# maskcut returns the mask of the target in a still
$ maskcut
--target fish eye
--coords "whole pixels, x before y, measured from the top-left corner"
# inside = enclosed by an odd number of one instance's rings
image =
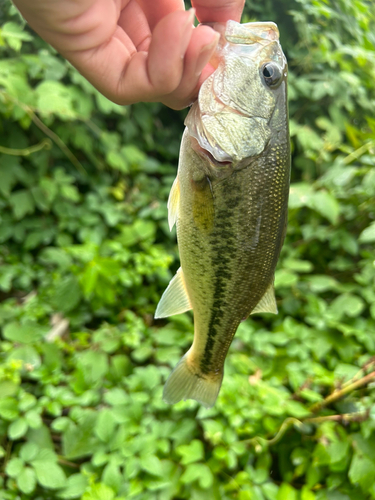
[[[261,71],[264,80],[267,86],[271,88],[277,88],[280,84],[282,80],[282,72],[280,68],[276,63],[272,62],[267,62],[269,63],[266,63],[262,66]]]

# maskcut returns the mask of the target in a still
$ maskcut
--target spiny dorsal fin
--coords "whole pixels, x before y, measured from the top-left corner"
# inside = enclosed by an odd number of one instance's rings
[[[167,206],[168,208],[168,220],[170,231],[172,229],[177,220],[178,216],[179,205],[180,197],[180,188],[178,176],[177,176],[173,184],[170,192]]]
[[[180,314],[192,309],[186,288],[183,272],[181,266],[176,274],[172,279],[160,300],[155,313],[155,318],[162,318],[177,314]]]
[[[264,312],[276,314],[278,313],[274,291],[274,287],[273,282],[267,289],[265,293],[259,302],[256,306],[251,312],[250,314],[260,313],[264,313]]]

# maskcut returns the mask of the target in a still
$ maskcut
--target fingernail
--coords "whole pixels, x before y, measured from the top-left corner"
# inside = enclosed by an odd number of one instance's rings
[[[202,47],[202,48],[197,59],[195,71],[196,76],[199,76],[203,69],[209,61],[218,43],[220,37],[220,33],[215,33],[213,40],[208,44]]]
[[[181,56],[181,57],[185,57],[185,53],[190,41],[192,29],[194,27],[193,24],[195,16],[195,10],[196,9],[192,8],[187,11],[188,15],[184,24],[182,28],[182,33],[183,33],[182,37]]]

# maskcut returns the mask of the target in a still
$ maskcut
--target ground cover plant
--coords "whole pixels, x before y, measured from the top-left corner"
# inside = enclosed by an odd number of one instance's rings
[[[155,104],[120,107],[104,99],[76,71],[26,27],[9,2],[0,3],[0,465],[0,497],[5,499],[162,500],[174,499],[307,500],[375,500],[375,114],[375,3],[364,0],[270,0],[247,3],[243,20],[273,20],[278,23],[290,70],[289,86],[293,166],[288,233],[276,275],[277,316],[252,317],[241,325],[228,356],[223,386],[216,406],[208,411],[189,401],[170,407],[161,402],[162,386],[172,367],[191,343],[194,330],[190,313],[159,321],[152,320],[157,301],[179,264],[175,236],[168,231],[166,201],[175,173],[185,112],[174,112]]]

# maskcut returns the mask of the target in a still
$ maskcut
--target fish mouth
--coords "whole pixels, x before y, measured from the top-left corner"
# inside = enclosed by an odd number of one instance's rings
[[[221,161],[216,159],[215,157],[209,150],[202,147],[196,138],[192,136],[190,136],[190,140],[192,149],[200,156],[204,158],[202,159],[207,159],[211,164],[219,168],[225,168],[233,164],[233,159],[229,160],[223,160]]]
[[[249,45],[262,40],[267,41],[279,41],[279,31],[277,25],[272,22],[254,22],[239,24],[234,21],[229,20],[226,22],[214,22],[200,23],[203,25],[209,26],[220,34],[229,42],[237,44]]]

